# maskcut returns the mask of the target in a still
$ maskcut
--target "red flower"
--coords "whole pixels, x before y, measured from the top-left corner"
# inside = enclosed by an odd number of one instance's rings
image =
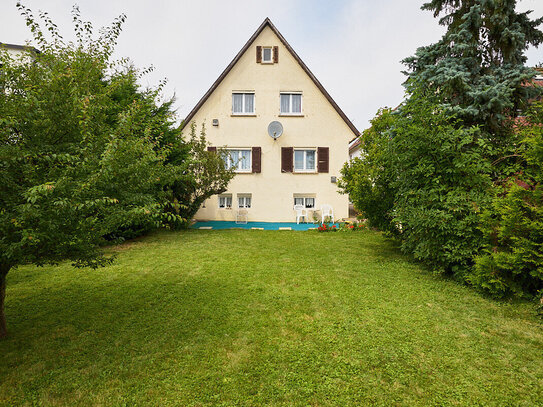
[[[355,227],[352,225],[350,225],[350,228],[353,229]]]

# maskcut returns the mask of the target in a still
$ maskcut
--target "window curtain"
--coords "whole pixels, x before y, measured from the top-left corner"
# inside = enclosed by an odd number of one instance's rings
[[[302,95],[300,94],[292,94],[292,113],[301,113],[301,105]]]
[[[233,167],[237,168],[238,167],[239,159],[239,151],[237,150],[231,150],[229,151],[230,159],[230,164],[229,168]]]
[[[306,156],[306,168],[304,169],[310,170],[314,170],[315,168],[315,151],[311,150],[307,150],[306,152],[305,150]]]
[[[238,207],[241,208],[250,208],[251,206],[251,197],[239,197],[238,200]]]
[[[232,109],[233,113],[242,113],[243,111],[243,94],[233,94],[233,96]]]
[[[254,113],[254,94],[245,94],[245,113]]]
[[[238,152],[241,153],[240,165],[238,165],[238,169],[245,170],[249,170],[250,168],[250,157],[251,151],[249,150],[242,150]]]
[[[289,107],[290,103],[290,95],[288,94],[281,94],[280,97],[280,109],[281,113],[289,113],[290,111]]]
[[[295,170],[303,170],[304,168],[304,151],[300,150],[295,150],[294,155],[294,166]]]

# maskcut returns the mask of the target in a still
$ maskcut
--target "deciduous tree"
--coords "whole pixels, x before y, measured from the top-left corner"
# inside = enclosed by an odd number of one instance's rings
[[[136,225],[160,225],[166,217],[177,216],[163,213],[164,203],[171,200],[171,191],[164,187],[179,180],[183,170],[166,162],[173,146],[160,142],[164,128],[170,128],[169,112],[160,111],[160,104],[157,99],[160,89],[140,91],[137,82],[139,74],[126,60],[113,61],[112,53],[125,18],[121,16],[94,38],[91,23],[82,21],[76,7],[73,12],[76,42],[65,42],[57,27],[44,12],[37,21],[29,9],[17,4],[33,35],[38,52],[15,59],[4,51],[0,52],[0,180],[0,320],[0,337],[7,335],[4,307],[6,277],[11,269],[24,264],[44,265],[70,259],[74,265],[96,267],[112,260],[104,257],[99,249],[105,237]]]

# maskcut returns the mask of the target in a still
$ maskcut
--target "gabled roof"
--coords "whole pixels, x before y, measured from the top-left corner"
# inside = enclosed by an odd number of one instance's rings
[[[360,133],[354,125],[340,108],[323,86],[305,64],[286,40],[273,24],[269,18],[266,18],[260,26],[217,79],[192,110],[187,116],[183,122],[182,127],[189,123],[193,117],[235,65],[262,31],[268,26],[276,35],[306,73],[334,108],[347,125],[357,137]]]

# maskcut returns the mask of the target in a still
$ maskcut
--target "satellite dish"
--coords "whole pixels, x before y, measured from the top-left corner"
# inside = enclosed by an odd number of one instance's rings
[[[281,136],[283,132],[283,127],[281,123],[277,121],[272,121],[268,126],[268,132],[269,136],[273,138],[275,140]]]

